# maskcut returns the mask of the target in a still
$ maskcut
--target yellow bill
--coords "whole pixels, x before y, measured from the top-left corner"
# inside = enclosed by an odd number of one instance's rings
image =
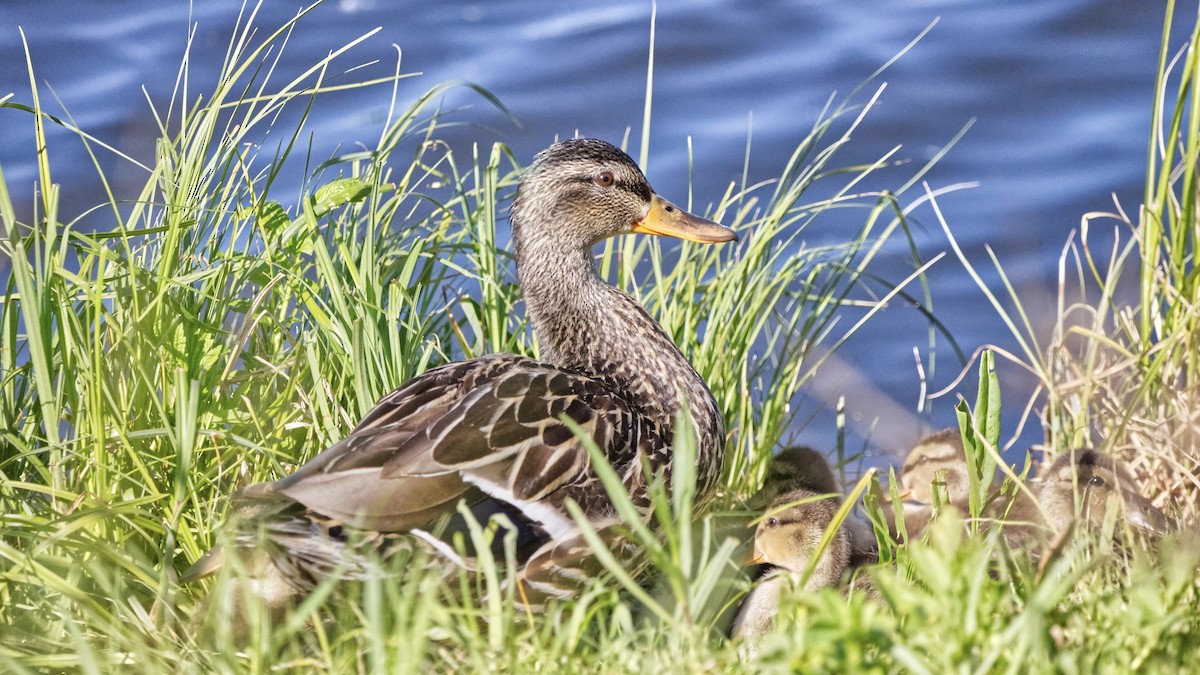
[[[700,243],[719,243],[738,240],[737,234],[731,229],[720,224],[688,213],[657,195],[653,195],[650,208],[645,217],[633,225],[632,232],[679,238]]]

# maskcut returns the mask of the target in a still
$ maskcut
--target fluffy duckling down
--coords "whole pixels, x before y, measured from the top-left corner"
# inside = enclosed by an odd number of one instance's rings
[[[1031,548],[1044,545],[1054,536],[1075,525],[1099,529],[1111,512],[1115,511],[1118,517],[1134,529],[1157,535],[1165,534],[1173,528],[1169,519],[1140,493],[1138,484],[1123,463],[1112,457],[1091,449],[1079,449],[1061,455],[1042,470],[1030,485],[1033,498],[1023,491],[1019,491],[1010,508],[1005,503],[993,504],[996,515],[1004,521],[1003,539],[1012,548]]]
[[[799,490],[805,490],[810,493],[829,495],[843,495],[841,486],[824,454],[808,446],[790,446],[777,453],[769,462],[762,488],[749,500],[748,505],[752,510],[761,512],[777,501],[781,496]],[[878,544],[871,526],[861,518],[851,516],[843,524],[850,538],[851,551],[850,566],[855,567],[875,562],[878,558]]]
[[[804,590],[813,591],[837,585],[850,564],[851,546],[849,531],[843,527],[838,527],[823,550],[821,544],[835,517],[840,505],[839,499],[801,488],[781,495],[774,500],[757,528],[754,539],[755,561],[773,566],[757,583],[744,602],[734,624],[733,635],[739,638],[759,636],[772,629],[781,598],[789,589],[803,585]]]

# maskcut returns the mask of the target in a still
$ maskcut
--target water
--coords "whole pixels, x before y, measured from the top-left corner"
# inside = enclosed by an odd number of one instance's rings
[[[967,254],[985,268],[984,245],[994,248],[1034,314],[1053,298],[1059,251],[1086,211],[1112,210],[1112,194],[1132,213],[1140,200],[1162,12],[1157,4],[1125,0],[1024,0],[1002,3],[955,1],[824,0],[760,3],[710,0],[662,4],[658,9],[649,176],[658,191],[675,200],[686,200],[688,138],[692,138],[695,203],[702,208],[741,176],[747,135],[752,131],[751,182],[774,177],[833,92],[848,93],[937,18],[929,34],[885,74],[887,88],[844,160],[868,161],[903,143],[902,156],[925,162],[972,118],[975,126],[927,178],[933,187],[977,180],[978,187],[941,198],[941,208]],[[385,76],[395,63],[394,43],[403,51],[403,71],[425,73],[402,84],[402,102],[444,79],[471,80],[494,92],[520,122],[520,128],[478,99],[454,118],[469,123],[448,133],[461,152],[474,143],[507,142],[525,162],[556,136],[587,135],[617,140],[641,126],[650,16],[649,3],[617,1],[580,7],[537,2],[396,2],[341,0],[317,9],[292,38],[281,68],[294,70],[379,25],[382,29],[343,64],[379,60],[359,76]],[[191,19],[198,24],[190,68],[194,91],[204,91],[220,64],[241,4],[236,0],[210,0],[190,9],[186,3],[25,1],[0,5],[0,93],[30,102],[19,27],[25,30],[45,106],[57,113],[56,94],[81,128],[140,159],[151,159],[156,130],[141,86],[160,107],[173,88]],[[797,430],[795,440],[829,448],[834,434],[833,403],[844,394],[853,445],[867,447],[877,465],[908,446],[925,427],[954,425],[953,393],[934,402],[931,414],[915,414],[921,391],[912,349],[919,345],[926,360],[926,324],[915,310],[893,302],[840,352],[843,361],[827,369],[801,407],[812,422]],[[947,257],[929,272],[936,311],[968,354],[986,342],[1016,352],[1016,343],[958,263]],[[372,145],[387,109],[388,92],[378,89],[331,96],[313,112],[314,158],[360,141]],[[11,191],[27,204],[23,217],[28,221],[36,172],[29,116],[9,110],[0,113],[0,163]],[[71,214],[102,200],[90,160],[69,133],[49,130],[55,181],[70,187],[63,212]],[[1001,361],[1006,435],[1016,433],[1020,406],[1034,385],[1019,367]],[[145,180],[140,168],[102,154],[100,163],[119,194],[128,195]],[[924,259],[949,248],[930,209],[915,212]],[[950,384],[960,370],[943,339],[930,391]],[[276,27],[299,7],[275,1],[261,10],[258,26]],[[894,281],[904,276],[898,249],[881,267]],[[1040,440],[1034,423],[1015,442],[1017,452]],[[973,398],[973,373],[958,390]]]

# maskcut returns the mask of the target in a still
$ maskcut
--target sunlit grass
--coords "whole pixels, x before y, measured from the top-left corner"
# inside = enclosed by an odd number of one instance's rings
[[[993,253],[990,261],[1004,288],[989,289],[971,261],[955,246],[956,253],[1012,332],[1021,350],[1008,358],[1023,364],[1040,383],[1034,400],[1012,404],[1024,406],[1028,416],[1040,410],[1049,454],[1086,446],[1114,453],[1132,464],[1159,507],[1190,523],[1199,520],[1200,462],[1200,310],[1196,245],[1200,230],[1197,208],[1196,162],[1200,152],[1200,97],[1196,81],[1200,58],[1200,37],[1195,28],[1183,50],[1168,41],[1176,11],[1172,1],[1167,5],[1149,143],[1144,202],[1134,210],[1117,203],[1113,212],[1084,213],[1082,229],[1065,243],[1059,262],[1059,288],[1050,334],[1041,333],[1004,271],[1004,264]],[[952,226],[942,223],[953,244]]]
[[[512,560],[482,556],[480,575],[444,584],[417,559],[381,561],[379,575],[360,583],[327,583],[279,623],[250,612],[247,631],[232,631],[221,589],[238,570],[196,586],[180,587],[175,576],[217,541],[233,489],[284,475],[341,437],[386,392],[437,363],[497,351],[537,354],[536,342],[524,323],[503,221],[522,161],[501,145],[452,150],[439,141],[441,85],[407,105],[395,100],[375,147],[338,156],[317,167],[300,193],[276,181],[283,163],[303,152],[302,129],[270,129],[284,141],[263,146],[263,135],[284,106],[307,110],[359,41],[320,59],[300,78],[283,81],[271,67],[291,28],[254,33],[252,11],[238,24],[220,78],[199,97],[184,66],[172,101],[154,109],[162,137],[143,189],[131,200],[111,195],[112,228],[86,232],[56,207],[64,189],[53,182],[43,125],[69,122],[69,116],[47,116],[30,66],[30,104],[0,103],[6,123],[27,125],[38,141],[39,190],[33,222],[16,222],[14,200],[0,173],[0,212],[12,267],[0,307],[0,662],[13,673],[41,669],[99,672],[386,672],[447,671],[594,672],[1027,670],[1028,664],[1089,672],[1110,663],[1167,669],[1197,644],[1194,548],[1172,543],[1161,552],[1121,551],[1082,540],[1042,569],[1005,557],[995,541],[944,526],[922,542],[886,550],[892,565],[872,572],[884,598],[877,603],[832,592],[800,597],[753,662],[723,635],[731,606],[748,586],[722,516],[759,485],[768,457],[792,421],[790,407],[818,365],[814,344],[836,345],[855,328],[836,321],[885,241],[904,232],[904,212],[926,196],[906,194],[926,168],[917,166],[888,194],[857,192],[862,180],[891,165],[895,150],[864,166],[839,166],[838,153],[876,102],[878,90],[831,104],[774,182],[731,187],[699,209],[742,232],[742,242],[721,249],[630,237],[603,247],[599,263],[605,276],[638,297],[681,346],[713,389],[731,430],[722,501],[699,516],[689,490],[691,439],[681,438],[674,486],[656,486],[654,528],[634,532],[650,574],[635,579],[616,563],[578,598],[531,619],[498,586]],[[981,477],[998,441],[991,395],[973,410]],[[807,243],[836,208],[846,244],[816,249]],[[1144,364],[1188,357],[1149,346]],[[1152,292],[1171,298],[1190,281],[1186,275]],[[79,130],[90,153],[111,151]],[[1177,311],[1162,327],[1188,325]],[[394,78],[354,85],[386,87]],[[504,535],[482,527],[473,536]]]

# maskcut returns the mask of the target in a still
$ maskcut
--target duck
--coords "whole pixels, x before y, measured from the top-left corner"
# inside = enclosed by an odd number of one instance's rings
[[[1167,517],[1139,492],[1138,484],[1124,464],[1111,456],[1089,448],[1081,448],[1058,455],[1030,484],[1032,495],[1020,490],[1010,504],[994,503],[992,515],[1002,522],[1002,538],[1009,547],[1030,550],[1043,547],[1057,535],[1078,524],[1085,528],[1099,529],[1111,508],[1118,508],[1123,520],[1134,529],[1154,535],[1164,535],[1170,531],[1172,524]]]
[[[517,275],[529,322],[540,346],[540,359],[514,354],[490,354],[429,369],[382,398],[349,434],[286,476],[240,489],[231,499],[232,543],[209,552],[181,577],[185,583],[214,573],[232,553],[242,559],[250,581],[242,595],[255,596],[271,611],[295,603],[327,577],[364,578],[372,555],[387,560],[401,551],[425,550],[448,561],[447,569],[470,569],[472,560],[450,545],[455,532],[464,532],[463,508],[482,524],[490,520],[518,529],[516,577],[522,608],[538,611],[551,599],[572,597],[599,568],[566,504],[577,503],[587,521],[621,557],[636,557],[632,544],[615,534],[621,520],[581,440],[563,420],[569,420],[603,453],[646,520],[650,521],[649,481],[658,474],[670,487],[676,419],[683,409],[691,413],[696,439],[696,508],[702,508],[715,495],[724,458],[725,426],[721,411],[704,380],[663,329],[634,298],[604,281],[594,265],[592,247],[609,237],[641,233],[713,245],[738,240],[733,229],[689,213],[655,193],[638,165],[624,151],[601,139],[575,139],[558,142],[539,153],[520,177],[510,211]]]
[[[839,498],[802,488],[781,494],[773,501],[756,528],[754,539],[754,562],[770,566],[745,598],[734,622],[732,632],[734,638],[745,640],[759,637],[772,630],[782,597],[787,591],[803,583],[804,590],[810,592],[836,586],[849,568],[852,551],[849,531],[840,526],[814,564],[813,559],[840,506]],[[806,581],[802,577],[811,565],[812,569]]]
[[[951,506],[963,513],[967,512],[969,496],[968,470],[960,431],[955,428],[945,428],[921,438],[907,453],[899,476],[901,491],[900,515],[903,519],[905,532],[910,541],[920,538],[935,514],[935,501]],[[899,537],[894,504],[888,518],[893,537]],[[935,489],[940,496],[935,499]]]
[[[842,489],[825,454],[809,446],[796,445],[786,447],[773,456],[768,465],[762,488],[747,502],[751,510],[761,512],[769,507],[781,495],[802,489],[815,494],[842,496]],[[842,523],[850,538],[851,546],[850,566],[855,567],[876,562],[878,558],[878,543],[870,524],[861,518],[850,516]]]
[[[902,486],[911,500],[925,504],[934,504],[934,485],[944,486],[946,503],[965,506],[969,497],[969,484],[968,471],[961,434],[957,428],[945,428],[924,437],[911,448],[904,461],[900,477]]]

